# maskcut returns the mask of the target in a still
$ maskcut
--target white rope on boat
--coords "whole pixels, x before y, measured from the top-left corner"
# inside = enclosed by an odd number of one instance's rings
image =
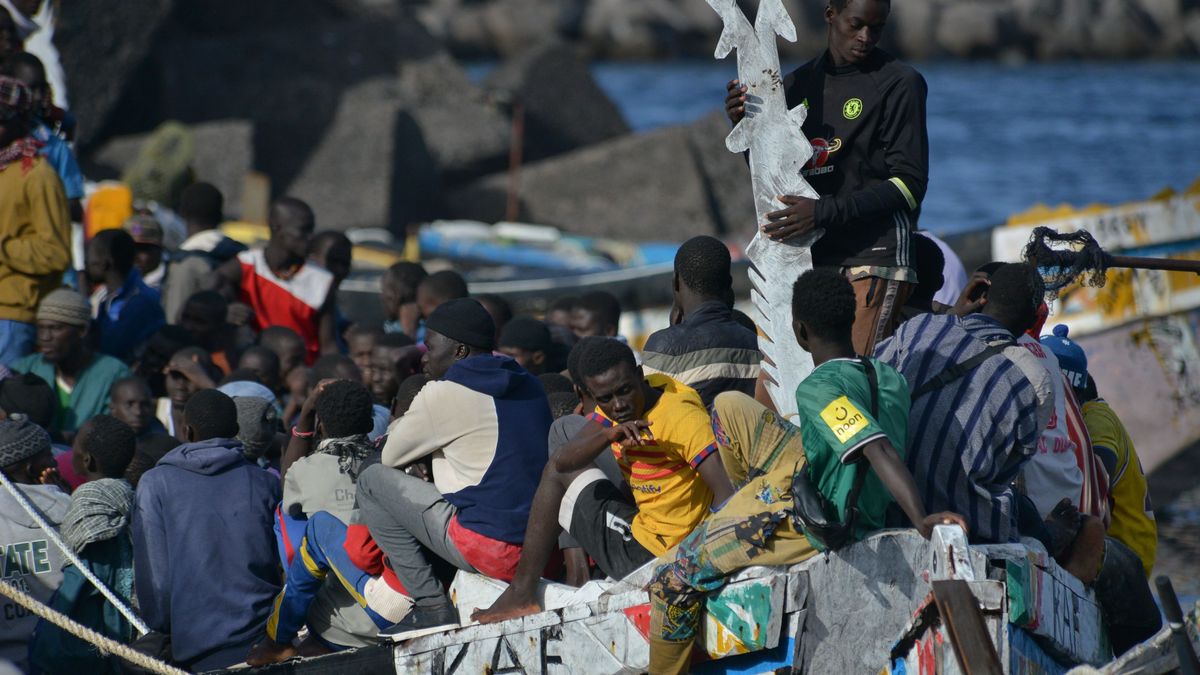
[[[149,633],[150,629],[136,614],[84,565],[66,543],[62,540],[54,527],[47,523],[38,510],[29,502],[27,497],[12,483],[4,472],[0,470],[0,481],[27,514],[29,514],[48,537],[78,569],[101,593],[134,627],[142,635]]]
[[[50,622],[74,636],[91,644],[105,653],[111,654],[145,669],[161,675],[187,675],[185,671],[128,647],[97,632],[48,607],[30,595],[18,589],[5,580],[0,580],[0,592],[36,615]]]

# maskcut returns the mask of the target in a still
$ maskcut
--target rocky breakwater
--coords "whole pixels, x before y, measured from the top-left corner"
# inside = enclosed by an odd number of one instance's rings
[[[64,3],[59,42],[81,127],[80,154],[92,178],[116,176],[131,165],[150,131],[169,118],[190,126],[194,136],[192,166],[198,179],[216,182],[229,196],[230,215],[238,216],[240,179],[250,170],[268,175],[273,195],[293,194],[313,203],[321,228],[387,227],[398,233],[412,224],[439,218],[504,219],[514,203],[520,220],[559,226],[570,232],[645,240],[680,240],[700,232],[747,240],[754,227],[749,176],[744,162],[723,147],[728,124],[718,112],[692,124],[632,135],[619,110],[592,79],[585,60],[596,55],[653,55],[673,51],[710,59],[719,21],[703,0],[506,0],[399,2],[384,0],[122,0],[120,14],[98,15],[89,3]],[[1161,54],[1196,47],[1200,9],[1174,0],[927,0],[895,3],[891,40],[899,52],[912,56],[1054,56]],[[799,29],[796,54],[813,55],[824,43],[821,4],[785,0]],[[479,84],[470,80],[456,59],[464,53],[506,55],[498,67]],[[117,32],[111,20],[139,28],[120,41],[84,30],[90,25]],[[515,176],[508,169],[517,154],[522,167]]]
[[[505,218],[509,203],[517,203],[521,220],[560,226],[570,232],[645,240],[681,240],[695,233],[725,234],[753,228],[748,172],[743,161],[723,148],[728,125],[718,114],[693,124],[633,135],[618,109],[593,80],[579,47],[555,38],[532,43],[496,67],[483,82],[473,83],[448,49],[416,19],[347,0],[337,3],[297,0],[290,13],[271,13],[259,6],[212,0],[210,14],[183,0],[127,0],[133,16],[141,2],[147,30],[123,62],[99,71],[79,42],[63,48],[70,86],[102,74],[114,95],[78,108],[88,113],[79,149],[90,178],[118,177],[135,163],[155,127],[169,119],[190,128],[189,162],[197,179],[213,182],[226,193],[229,216],[239,216],[242,178],[252,170],[269,176],[273,195],[293,194],[312,203],[321,228],[385,227],[399,233],[412,224],[439,218],[469,217],[491,222]],[[510,202],[510,165],[515,143],[519,145],[520,168],[515,202]]]
[[[1193,57],[1200,54],[1200,5],[1191,0],[911,0],[894,3],[885,45],[906,59],[991,58],[1046,60],[1068,58],[1103,59]],[[709,57],[721,28],[719,20],[703,0],[429,0],[407,3],[430,32],[444,40],[455,53],[477,56],[502,56],[515,53],[534,40],[553,34],[585,46],[591,55],[604,58],[659,58],[669,56]],[[783,0],[797,26],[798,42],[784,49],[785,57],[807,57],[824,44],[823,1]],[[757,3],[749,0],[741,2],[750,14]]]

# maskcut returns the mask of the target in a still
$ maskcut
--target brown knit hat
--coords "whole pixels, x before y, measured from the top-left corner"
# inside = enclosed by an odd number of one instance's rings
[[[38,307],[36,315],[37,320],[47,320],[85,328],[91,323],[91,308],[87,300],[80,294],[70,289],[60,288],[44,297]]]

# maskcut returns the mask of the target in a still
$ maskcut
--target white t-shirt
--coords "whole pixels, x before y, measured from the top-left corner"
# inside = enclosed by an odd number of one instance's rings
[[[943,286],[935,295],[933,300],[940,303],[953,306],[967,285],[968,277],[965,268],[960,259],[951,247],[942,240],[929,232],[923,230],[920,234],[929,238],[936,243],[941,250],[945,259],[945,263],[943,271]]]
[[[1083,475],[1078,465],[1076,444],[1069,435],[1067,427],[1066,392],[1059,364],[1054,354],[1028,335],[1023,335],[1017,340],[1019,344],[1033,354],[1050,375],[1049,379],[1053,389],[1054,411],[1038,441],[1038,452],[1022,467],[1020,477],[1026,495],[1036,506],[1044,519],[1064,497],[1069,498],[1077,507],[1080,503],[1083,486]]]

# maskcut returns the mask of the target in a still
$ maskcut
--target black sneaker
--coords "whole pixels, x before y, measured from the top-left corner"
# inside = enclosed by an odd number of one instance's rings
[[[427,635],[443,631],[460,625],[458,611],[451,605],[425,608],[414,606],[408,615],[399,622],[387,628],[380,630],[378,634],[381,639],[389,641],[398,641]]]

